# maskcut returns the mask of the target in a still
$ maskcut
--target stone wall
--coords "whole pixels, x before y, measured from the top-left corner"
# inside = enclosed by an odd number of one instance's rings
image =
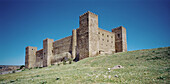
[[[110,53],[108,54],[114,53],[115,49],[115,34],[112,32],[107,31],[100,28],[98,28],[98,33],[99,47],[99,52],[101,53],[105,52],[103,53]]]
[[[52,64],[56,64],[55,63],[60,61],[64,59],[66,57],[71,58],[72,48],[72,36],[67,36],[69,37],[66,37],[62,39],[58,40],[54,42],[53,43],[53,55],[51,63],[52,61]]]
[[[36,67],[43,67],[43,49],[39,50],[36,52]]]
[[[71,52],[72,50],[72,46],[71,42],[72,40],[72,36],[67,36],[69,37],[66,37],[62,39],[58,40],[54,42],[53,43],[53,55],[61,54],[62,53],[67,52]]]

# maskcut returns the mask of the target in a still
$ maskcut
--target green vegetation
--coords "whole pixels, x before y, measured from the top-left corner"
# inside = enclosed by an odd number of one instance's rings
[[[64,84],[62,83],[67,84],[73,83],[71,84],[84,83],[88,84],[95,83],[107,83],[122,84],[126,83],[131,84],[152,84],[154,83],[159,84],[163,84],[170,83],[170,74],[169,76],[170,70],[170,47],[165,47],[167,48],[161,48],[144,50],[130,51],[129,52],[117,53],[113,55],[106,55],[94,57],[87,58],[80,61],[76,63],[72,61],[72,64],[68,64],[64,65],[62,64],[58,65],[54,65],[49,67],[34,69],[25,69],[24,71],[10,74],[0,75],[0,83],[6,83],[21,84],[25,83],[32,84],[32,83],[39,84],[59,84],[57,83]],[[108,68],[111,68],[117,65],[121,65],[121,66],[125,67],[121,69],[116,69],[112,70],[109,72]]]

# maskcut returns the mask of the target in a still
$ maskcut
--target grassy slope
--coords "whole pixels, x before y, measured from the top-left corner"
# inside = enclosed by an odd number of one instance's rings
[[[28,83],[37,83],[41,84],[50,83],[64,83],[68,84],[73,83],[73,84],[80,83],[128,83],[133,84],[154,83],[159,83],[157,84],[164,83],[170,83],[170,74],[169,76],[170,70],[170,47],[165,47],[167,48],[161,48],[145,50],[132,51],[114,54],[115,55],[109,55],[93,57],[87,58],[76,63],[64,65],[60,65],[60,66],[56,65],[44,68],[27,70],[17,73],[2,75],[0,75],[0,83],[21,83],[19,84]],[[112,70],[110,71],[112,72],[108,73],[108,68],[112,68],[116,65],[121,65],[125,68],[121,69]],[[55,80],[58,76],[59,80]],[[118,75],[118,78],[113,76]],[[110,78],[109,79],[109,74],[112,77]]]

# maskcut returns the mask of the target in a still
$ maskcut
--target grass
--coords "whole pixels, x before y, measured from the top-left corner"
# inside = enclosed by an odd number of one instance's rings
[[[37,68],[29,70],[27,69],[21,72],[15,73],[10,74],[0,75],[0,83],[4,84],[8,83],[19,84],[28,84],[32,83],[37,84],[65,84],[69,84],[86,83],[84,84],[98,83],[102,84],[106,83],[110,83],[118,84],[122,83],[122,84],[126,83],[131,84],[165,84],[170,83],[170,74],[169,76],[170,70],[170,47],[164,47],[166,48],[161,48],[142,50],[133,51],[118,53],[111,55],[106,55],[94,57],[87,58],[75,63],[63,65],[64,64],[50,66],[50,67],[41,68]],[[111,68],[117,65],[121,65],[125,68],[112,70],[111,71],[110,73],[107,68]],[[115,77],[116,74],[119,77]]]

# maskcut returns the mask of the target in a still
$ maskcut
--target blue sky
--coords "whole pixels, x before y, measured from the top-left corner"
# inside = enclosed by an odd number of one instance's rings
[[[73,1],[69,0],[67,1],[61,0],[6,0],[0,0],[0,59],[0,65],[23,65],[25,61],[25,47],[30,46],[35,46],[39,49],[43,48],[43,40],[46,38],[50,38],[56,40],[68,36],[72,34],[72,29],[75,29],[79,27],[79,16],[88,11],[91,11],[99,16],[99,27],[103,29],[111,31],[111,29],[122,25],[127,29],[127,41],[128,51],[143,49],[148,49],[162,47],[166,47],[170,46],[170,14],[170,1],[166,0],[75,0]]]

